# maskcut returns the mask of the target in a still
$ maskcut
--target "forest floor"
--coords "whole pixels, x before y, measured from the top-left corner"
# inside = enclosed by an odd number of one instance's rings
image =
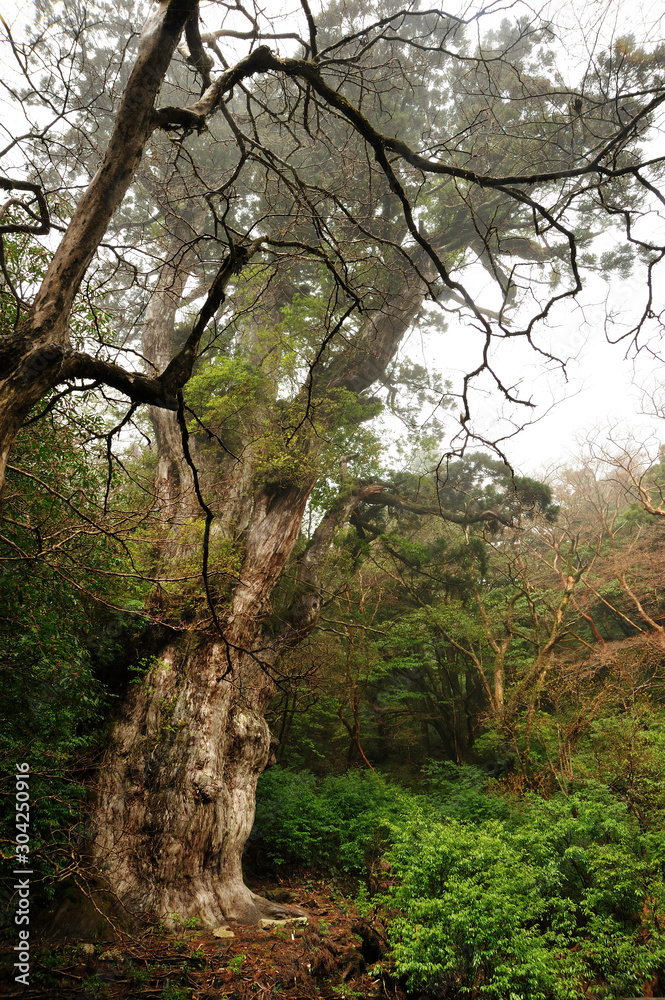
[[[392,976],[384,954],[376,962],[380,940],[356,910],[350,885],[302,871],[282,880],[249,884],[253,890],[301,907],[308,914],[308,926],[260,928],[227,922],[235,937],[221,940],[210,932],[184,928],[174,935],[155,927],[132,937],[110,933],[92,943],[81,940],[54,940],[52,933],[43,933],[32,949],[29,987],[14,982],[12,942],[4,945],[0,953],[0,997],[27,1000],[35,998],[91,998],[97,1000],[156,997],[162,1000],[209,1000],[226,997],[236,1000],[302,1000],[339,1000],[355,998],[404,1000],[406,994]]]

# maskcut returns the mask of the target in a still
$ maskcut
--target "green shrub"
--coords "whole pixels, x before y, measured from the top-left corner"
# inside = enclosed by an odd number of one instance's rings
[[[556,881],[556,872],[544,873],[507,838],[503,825],[495,821],[476,828],[453,820],[433,825],[423,820],[412,822],[398,840],[390,855],[398,881],[387,901],[401,912],[392,922],[390,930],[398,969],[414,988],[443,988],[462,996],[504,1000],[543,1000],[550,997],[571,999],[580,995],[581,964],[574,957],[560,977],[556,955],[572,927],[570,910],[552,893],[543,892],[545,881]]]
[[[260,841],[269,860],[275,864],[304,864],[327,865],[358,873],[363,872],[370,861],[383,853],[393,837],[392,827],[408,815],[409,805],[416,797],[378,775],[368,772],[352,771],[340,776],[331,776],[321,781],[309,772],[294,773],[275,765],[261,775],[257,792],[256,817],[250,843]]]
[[[397,969],[411,988],[476,1000],[578,1000],[590,989],[604,1000],[642,994],[645,981],[665,974],[665,834],[657,829],[643,830],[626,802],[604,783],[588,782],[569,795],[559,794],[548,800],[534,793],[520,798],[504,793],[479,768],[440,763],[426,768],[428,795],[406,791],[377,774],[357,771],[319,781],[312,775],[272,768],[260,778],[256,822],[253,834],[272,863],[312,864],[361,874],[384,853],[392,864],[391,887],[372,902],[385,906]]]
[[[506,819],[511,811],[504,797],[487,793],[497,785],[480,767],[466,764],[456,764],[450,761],[430,761],[422,770],[427,780],[428,798],[436,808],[438,813],[443,817],[476,822],[493,819]]]
[[[431,814],[413,816],[397,833],[390,855],[396,882],[383,900],[394,912],[390,930],[397,967],[413,988],[445,989],[455,996],[494,1000],[572,1000],[583,995],[590,984],[602,982],[605,998],[640,995],[645,980],[665,971],[665,936],[661,930],[665,901],[662,846],[652,834],[644,837],[623,803],[613,798],[608,789],[594,786],[568,797],[562,795],[548,801],[535,796],[521,803],[514,801],[509,822],[464,823],[454,819],[432,823]]]
[[[0,577],[0,595],[10,626],[0,625],[0,764],[9,798],[16,764],[29,763],[29,829],[31,858],[47,889],[62,869],[71,864],[71,848],[81,839],[85,796],[84,777],[100,744],[100,724],[108,703],[105,690],[92,673],[89,655],[77,633],[80,620],[85,620],[85,609],[75,595],[46,572],[37,573],[22,567]],[[7,857],[15,854],[15,814],[8,808],[0,825],[0,838]]]
[[[102,677],[122,651],[123,640],[142,626],[136,614],[116,614],[111,622],[103,609],[105,604],[140,607],[141,585],[130,579],[127,584],[116,581],[115,572],[124,581],[125,551],[94,526],[104,494],[104,475],[92,464],[92,456],[77,449],[72,434],[45,421],[23,430],[13,450],[14,461],[27,475],[10,469],[3,498],[3,524],[0,542],[0,765],[10,805],[16,764],[29,764],[29,829],[31,862],[39,875],[32,886],[36,907],[52,895],[54,882],[72,873],[72,859],[84,839],[85,783],[104,745],[104,721],[113,702]],[[15,812],[7,808],[0,819],[0,839],[5,857],[13,858],[16,846]],[[8,899],[13,893],[8,872],[2,876]],[[101,599],[99,605],[90,597],[93,592]]]

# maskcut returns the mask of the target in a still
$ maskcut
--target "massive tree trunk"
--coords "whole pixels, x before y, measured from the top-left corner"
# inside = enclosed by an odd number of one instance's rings
[[[206,926],[215,927],[225,917],[252,922],[268,912],[265,902],[245,888],[241,868],[242,850],[253,823],[256,782],[270,755],[270,733],[261,713],[274,688],[265,670],[246,654],[231,654],[231,673],[224,644],[195,636],[167,643],[144,683],[134,685],[125,705],[101,773],[99,806],[96,813],[98,854],[110,885],[130,909],[146,911],[168,921],[169,914],[200,918]]]
[[[253,823],[256,782],[270,755],[270,733],[262,714],[275,688],[270,673],[276,649],[262,646],[262,621],[269,597],[296,539],[309,490],[301,488],[277,497],[264,490],[255,500],[246,540],[246,560],[221,637],[199,632],[170,632],[144,682],[131,686],[100,772],[96,824],[96,853],[109,884],[127,906],[168,920],[171,913],[200,918],[205,925],[215,927],[225,917],[251,922],[277,908],[251,893],[243,884],[241,864],[243,848]]]
[[[262,714],[275,688],[269,672],[276,656],[276,645],[264,632],[263,624],[272,591],[294,547],[311,487],[309,482],[288,487],[251,486],[255,455],[252,447],[244,447],[242,461],[221,455],[230,468],[209,475],[193,437],[186,446],[216,513],[211,539],[242,537],[245,561],[231,595],[219,608],[223,632],[207,619],[205,606],[195,627],[183,623],[182,597],[202,604],[201,587],[188,594],[163,592],[160,613],[165,621],[154,664],[142,683],[131,685],[100,772],[95,817],[96,854],[107,883],[129,909],[148,913],[168,922],[170,914],[198,918],[213,928],[225,917],[251,922],[282,909],[251,893],[243,883],[241,863],[243,848],[253,823],[256,781],[269,759],[271,736]],[[153,407],[151,414],[157,448],[155,495],[163,523],[157,575],[174,576],[185,561],[201,566],[200,533],[192,542],[191,524],[203,517],[190,466],[184,457],[182,429],[175,413]],[[172,354],[176,312],[187,278],[183,270],[164,268],[146,314],[143,353],[159,372]],[[215,478],[214,493],[206,484]]]
[[[169,913],[198,917],[210,927],[226,917],[252,922],[276,908],[252,894],[243,883],[241,865],[243,847],[253,824],[256,780],[270,758],[270,734],[262,713],[275,688],[270,673],[278,647],[268,644],[262,625],[269,598],[295,543],[309,492],[308,485],[279,492],[262,489],[255,498],[245,539],[246,555],[240,582],[235,589],[222,636],[201,632],[171,632],[144,682],[133,687],[120,716],[100,774],[98,805],[96,812],[97,854],[111,887],[128,906],[168,919]]]

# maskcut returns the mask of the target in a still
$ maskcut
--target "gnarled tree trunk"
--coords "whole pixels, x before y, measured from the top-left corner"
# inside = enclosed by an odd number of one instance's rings
[[[251,893],[244,885],[241,866],[242,852],[253,823],[256,781],[269,760],[271,737],[262,713],[275,688],[269,672],[276,657],[275,648],[262,647],[262,621],[271,592],[297,537],[309,489],[301,488],[276,497],[264,489],[255,500],[246,539],[246,559],[221,637],[198,632],[171,633],[144,682],[133,686],[124,705],[101,770],[95,819],[97,856],[109,884],[127,906],[167,919],[171,913],[199,917],[206,926],[216,926],[224,917],[253,922],[277,908]]]
[[[244,560],[239,579],[222,611],[223,635],[214,627],[192,631],[182,625],[177,595],[165,612],[172,624],[159,634],[165,635],[155,663],[142,683],[131,685],[100,772],[94,821],[96,856],[107,883],[129,909],[150,913],[168,922],[170,914],[200,918],[205,925],[214,927],[225,917],[251,922],[282,909],[248,891],[242,879],[241,854],[253,823],[256,783],[269,758],[271,737],[262,714],[275,688],[270,673],[278,645],[264,634],[263,625],[271,594],[297,538],[312,483],[283,487],[251,486],[255,455],[248,445],[239,460],[221,456],[232,467],[215,475],[213,537],[242,537]],[[175,576],[186,560],[201,566],[200,533],[191,541],[191,524],[204,516],[194,487],[193,472],[183,453],[182,430],[176,414],[154,407],[151,412],[157,448],[155,493],[161,516],[163,537],[157,574]],[[175,317],[186,279],[184,273],[164,268],[146,315],[143,352],[159,371],[172,352]],[[194,438],[187,446],[206,493],[207,471]]]
[[[148,912],[168,920],[169,914],[200,918],[206,926],[215,927],[225,917],[251,922],[268,913],[265,902],[245,888],[241,865],[243,848],[253,822],[256,781],[269,759],[270,735],[262,710],[273,689],[267,673],[246,654],[232,655],[233,672],[229,674],[226,648],[222,642],[196,638],[168,643],[144,683],[134,685],[125,705],[101,774],[97,824],[97,848],[108,882],[129,908]]]

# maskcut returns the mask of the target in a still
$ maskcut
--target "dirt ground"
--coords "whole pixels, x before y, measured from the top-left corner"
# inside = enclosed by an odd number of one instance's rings
[[[108,932],[87,941],[85,931],[58,941],[52,926],[44,931],[32,950],[29,988],[14,982],[12,943],[4,945],[0,956],[0,997],[28,999],[37,998],[92,998],[96,1000],[157,997],[163,1000],[210,1000],[227,997],[237,1000],[263,1000],[274,997],[286,1000],[339,1000],[355,998],[402,1000],[407,996],[391,975],[380,924],[362,919],[350,897],[349,887],[303,872],[279,882],[264,882],[250,886],[256,891],[304,909],[308,915],[308,926],[249,927],[229,921],[227,925],[234,936],[220,939],[210,932],[184,926],[175,934],[168,934],[156,926],[137,936]]]

